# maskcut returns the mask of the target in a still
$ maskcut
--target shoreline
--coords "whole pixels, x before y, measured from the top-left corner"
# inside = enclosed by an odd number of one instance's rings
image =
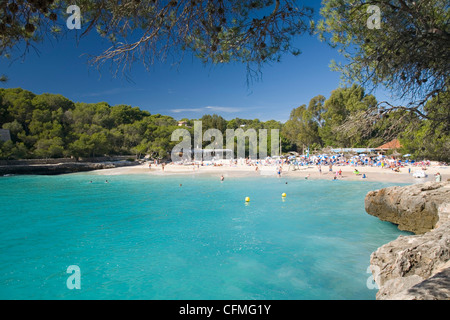
[[[395,186],[369,192],[365,199],[365,212],[383,221],[388,221],[397,225],[399,230],[405,230],[413,233],[413,235],[402,236],[380,247],[370,255],[370,269],[379,288],[376,296],[376,300],[448,300],[450,296],[450,288],[448,284],[450,280],[450,262],[449,258],[450,246],[450,204],[449,200],[450,190],[450,181],[432,182],[406,186]]]
[[[113,168],[120,168],[130,166],[135,166],[136,162],[124,161],[106,161],[102,162],[67,162],[44,164],[46,163],[28,164],[0,165],[0,176],[23,175],[57,175],[102,170]]]
[[[425,172],[428,176],[425,178],[414,178],[412,173],[419,168],[411,168],[411,173],[408,173],[408,167],[401,168],[399,172],[395,172],[390,169],[377,167],[357,167],[360,173],[358,176],[353,172],[355,168],[351,166],[334,166],[332,172],[328,171],[328,167],[323,167],[321,174],[317,167],[311,166],[302,168],[298,170],[289,170],[289,166],[285,165],[281,174],[281,178],[297,178],[313,180],[333,180],[336,175],[336,170],[342,170],[342,176],[338,177],[337,180],[352,181],[366,181],[387,182],[413,184],[435,181],[435,175],[438,171],[442,177],[442,182],[450,178],[450,167],[436,166],[429,166]],[[167,175],[171,176],[176,175],[207,175],[220,177],[222,175],[226,178],[239,178],[265,176],[270,176],[277,177],[276,166],[260,166],[256,172],[256,166],[241,165],[231,166],[183,166],[170,164],[164,166],[164,171],[161,165],[156,166],[152,165],[150,169],[147,163],[144,164],[128,167],[105,169],[91,171],[92,174],[113,176],[114,175],[134,175],[132,174],[162,176]],[[364,173],[367,178],[362,178]]]

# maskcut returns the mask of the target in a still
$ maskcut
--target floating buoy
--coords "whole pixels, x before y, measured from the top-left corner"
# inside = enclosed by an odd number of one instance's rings
[[[245,199],[246,202],[249,202],[250,200],[249,196],[248,198],[247,196]]]
[[[282,193],[282,197],[286,197],[286,193]]]

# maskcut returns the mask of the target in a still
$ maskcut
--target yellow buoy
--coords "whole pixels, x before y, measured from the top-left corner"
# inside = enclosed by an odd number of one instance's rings
[[[248,198],[247,196],[245,199],[246,202],[249,202],[250,200],[249,196]]]
[[[282,193],[282,197],[286,197],[286,193]]]

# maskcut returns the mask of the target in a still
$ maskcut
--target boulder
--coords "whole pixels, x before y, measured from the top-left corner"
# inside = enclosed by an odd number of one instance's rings
[[[377,249],[371,256],[370,262],[374,278],[379,288],[376,298],[380,300],[387,299],[450,299],[450,221],[438,228],[422,235],[404,236],[400,236],[395,240]]]
[[[373,276],[379,288],[376,298],[382,300],[386,299],[415,300],[450,299],[450,182],[430,182],[422,184],[400,187],[392,187],[370,192],[366,196],[365,203],[366,211],[370,214],[378,217],[383,220],[392,222],[398,225],[400,229],[416,233],[416,235],[406,236],[401,236],[373,252],[370,259]]]
[[[418,234],[422,234],[435,228],[438,223],[442,223],[448,219],[448,215],[439,217],[440,206],[449,206],[450,192],[450,182],[426,182],[428,183],[405,186],[401,186],[390,187],[370,192],[366,195],[365,202],[365,208],[366,212],[384,221],[388,221],[397,224],[400,230],[409,231]]]

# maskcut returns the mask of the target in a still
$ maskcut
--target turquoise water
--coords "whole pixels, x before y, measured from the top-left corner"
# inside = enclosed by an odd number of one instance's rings
[[[271,177],[245,178],[226,178],[222,184],[217,177],[193,176],[103,176],[87,174],[0,177],[0,299],[374,299],[377,292],[366,287],[370,254],[378,247],[402,234],[395,226],[368,215],[364,210],[364,197],[367,191],[389,186],[385,183],[346,181],[280,179]],[[80,289],[68,289],[66,282],[70,275],[66,270],[71,264],[80,267]],[[246,195],[252,199],[247,206],[244,201]],[[284,192],[288,195],[284,201],[280,195]]]

